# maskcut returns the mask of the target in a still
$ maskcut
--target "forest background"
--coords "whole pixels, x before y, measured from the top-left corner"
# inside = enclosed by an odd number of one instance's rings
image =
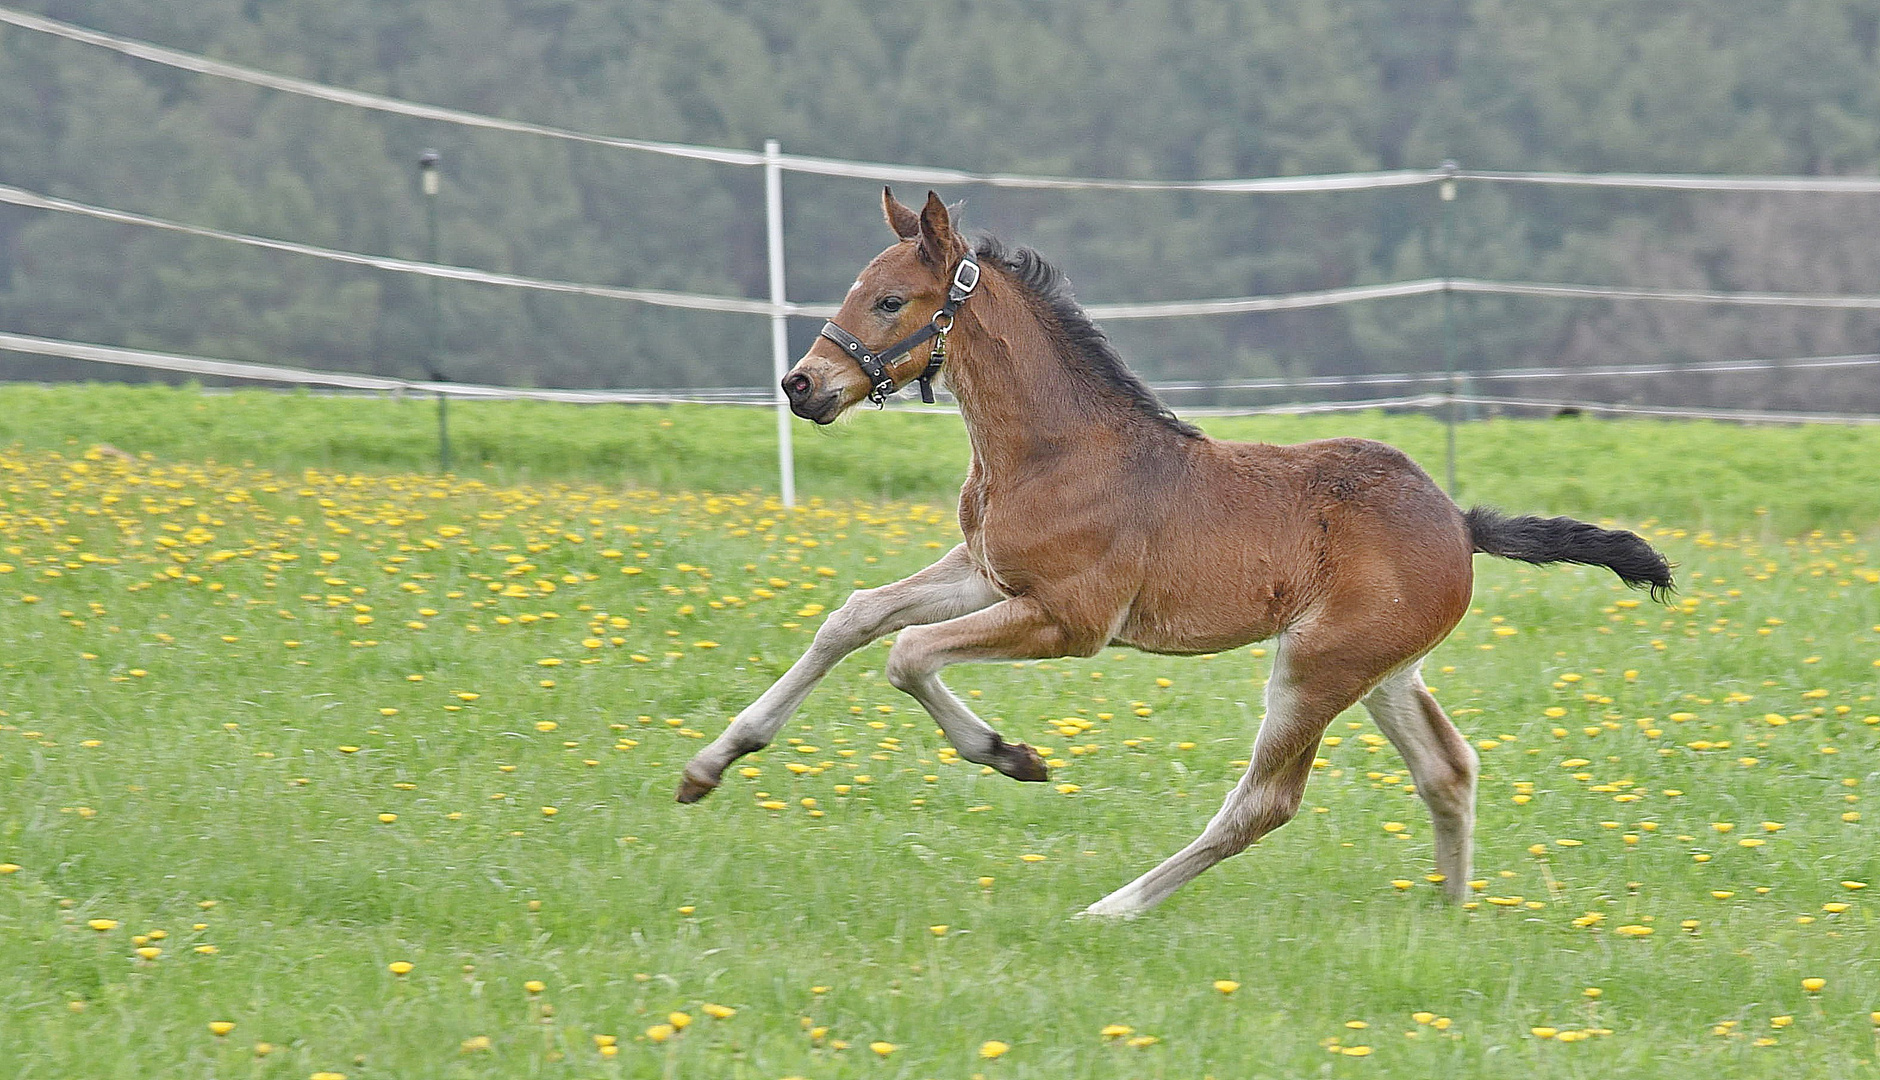
[[[575,1],[571,0],[64,0],[20,5],[53,18],[293,76],[440,105],[606,134],[754,149],[776,137],[788,152],[990,171],[1180,180],[1426,167],[1451,157],[1470,169],[1861,175],[1880,171],[1880,4],[1872,0],[1315,0],[1046,2],[1042,0]],[[0,29],[0,183],[203,225],[377,254],[424,258],[425,224],[416,160],[425,147],[441,152],[440,261],[563,280],[758,297],[766,295],[762,172],[372,114],[175,71],[23,30]],[[17,208],[0,208],[0,330],[88,342],[338,370],[421,377],[427,352],[428,285],[421,279]],[[1423,187],[1339,194],[1255,195],[944,190],[966,204],[966,224],[1037,248],[1068,271],[1085,302],[1184,299],[1283,292],[1431,276],[1444,269],[1440,203]],[[1711,289],[1880,295],[1880,201],[1871,196],[1618,192],[1466,183],[1456,205],[1449,270],[1460,277]],[[442,286],[443,371],[458,380],[541,386],[705,388],[769,382],[764,320],[452,283]],[[1877,314],[1460,296],[1457,363],[1467,369],[1816,356],[1880,350]],[[1130,362],[1153,380],[1206,380],[1441,369],[1441,305],[1425,296],[1305,312],[1112,325]],[[887,238],[872,183],[792,174],[785,179],[791,300],[832,301]],[[1854,368],[1549,386],[1611,400],[1880,411],[1876,381]],[[141,378],[140,373],[13,356],[0,359],[0,378]],[[806,346],[816,323],[800,320],[793,345]]]

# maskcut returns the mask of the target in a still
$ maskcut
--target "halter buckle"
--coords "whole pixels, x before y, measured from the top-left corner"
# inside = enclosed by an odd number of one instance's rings
[[[956,298],[956,303],[971,295],[976,288],[981,276],[980,264],[970,255],[958,263],[949,292]]]

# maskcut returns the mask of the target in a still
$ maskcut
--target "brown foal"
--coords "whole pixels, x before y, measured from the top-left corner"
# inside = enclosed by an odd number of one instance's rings
[[[1216,441],[1175,417],[1133,376],[1071,298],[1061,276],[1032,252],[986,240],[969,250],[935,194],[918,214],[884,192],[884,214],[899,240],[865,267],[828,330],[783,381],[795,413],[823,425],[885,387],[855,357],[945,323],[945,383],[957,399],[973,451],[958,510],[964,541],[931,567],[895,584],[858,591],[824,622],[807,653],[687,765],[677,798],[690,803],[708,794],[734,759],[768,745],[820,679],[846,654],[899,630],[886,666],[889,682],[918,699],[963,757],[1021,780],[1046,780],[1047,768],[1032,747],[1004,740],[942,684],[938,673],[953,662],[1087,657],[1114,643],[1162,654],[1209,654],[1276,637],[1275,658],[1249,768],[1200,836],[1170,859],[1089,907],[1090,914],[1125,915],[1144,911],[1214,864],[1243,850],[1296,813],[1323,732],[1337,714],[1360,701],[1401,754],[1434,818],[1437,868],[1452,898],[1468,890],[1477,757],[1421,681],[1420,661],[1463,617],[1472,596],[1472,551],[1540,562],[1572,561],[1607,566],[1629,584],[1671,588],[1669,565],[1639,537],[1566,519],[1510,518],[1480,507],[1465,514],[1404,453],[1372,440],[1334,439],[1289,446]],[[929,366],[925,346],[882,364],[893,385],[908,383]],[[984,267],[978,286],[959,299],[962,261]]]

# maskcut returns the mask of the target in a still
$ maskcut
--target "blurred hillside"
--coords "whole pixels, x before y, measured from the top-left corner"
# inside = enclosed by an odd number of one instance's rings
[[[1880,1],[1774,0],[1732,4],[1609,0],[1250,0],[1246,3],[806,0],[786,4],[720,0],[322,0],[21,0],[39,14],[264,69],[435,104],[610,134],[749,148],[775,136],[791,152],[993,171],[1204,179],[1432,166],[1447,156],[1475,168],[1872,175],[1880,165]],[[427,146],[443,153],[442,261],[567,280],[758,296],[766,291],[760,173],[382,116],[189,75],[25,31],[0,28],[0,182],[189,222],[387,255],[424,256],[416,155]],[[0,207],[0,329],[132,347],[398,375],[419,375],[425,339],[425,285],[410,278],[24,210]],[[1438,213],[1431,187],[1304,196],[943,191],[967,202],[967,223],[1037,247],[1067,269],[1085,301],[1184,299],[1322,288],[1435,274]],[[1868,197],[1592,192],[1473,185],[1457,204],[1455,274],[1482,278],[1832,293],[1880,293],[1880,208]],[[763,321],[451,284],[442,290],[448,372],[460,379],[557,386],[704,387],[768,382]],[[1875,314],[1473,297],[1459,301],[1462,367],[1802,356],[1880,350]],[[1209,379],[1439,368],[1439,305],[1424,297],[1289,314],[1114,326],[1131,362],[1152,379]],[[832,300],[885,240],[872,183],[793,175],[785,180],[792,300]],[[1775,373],[1602,387],[1590,393],[1769,407],[1880,408],[1871,375]],[[76,370],[53,362],[0,356],[0,377],[58,377]]]

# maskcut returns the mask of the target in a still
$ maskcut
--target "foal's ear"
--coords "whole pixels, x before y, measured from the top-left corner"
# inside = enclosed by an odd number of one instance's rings
[[[898,201],[893,195],[889,187],[883,186],[883,204],[884,216],[889,226],[899,238],[904,240],[916,237],[920,230],[919,216],[910,208]]]
[[[919,216],[920,254],[925,261],[944,267],[964,246],[953,229],[948,208],[936,193],[930,190],[927,201]]]

